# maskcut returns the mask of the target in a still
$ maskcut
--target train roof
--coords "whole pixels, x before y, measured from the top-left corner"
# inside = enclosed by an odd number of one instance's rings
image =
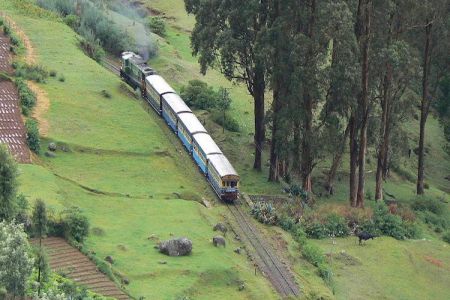
[[[229,175],[238,176],[239,176],[225,155],[221,154],[215,154],[213,155],[208,155],[209,163],[214,166],[218,173],[221,177]]]
[[[198,119],[192,112],[185,112],[187,113],[182,113],[178,114],[179,119],[183,124],[186,128],[190,134],[201,133],[207,133],[207,131],[205,128]]]
[[[220,149],[208,133],[198,133],[193,136],[193,138],[198,145],[206,155],[217,154],[222,154],[222,152]]]
[[[148,66],[145,60],[139,55],[132,52],[123,52],[122,55],[122,59],[127,60],[129,60],[132,64],[136,65],[139,69],[143,71],[144,74],[150,75],[154,73],[154,70]]]
[[[192,112],[191,110],[185,103],[179,95],[173,93],[169,93],[162,96],[164,100],[165,100],[167,104],[176,114],[186,112]]]
[[[161,76],[157,75],[149,75],[151,76],[147,76],[146,79],[147,83],[151,85],[158,94],[161,95],[165,93],[175,93],[175,92],[165,80]]]

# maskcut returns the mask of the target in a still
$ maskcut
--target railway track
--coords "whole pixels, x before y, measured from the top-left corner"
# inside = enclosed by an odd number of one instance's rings
[[[277,291],[282,297],[295,296],[299,296],[300,292],[299,288],[295,282],[289,270],[278,258],[269,244],[265,242],[258,230],[251,224],[246,215],[237,204],[234,205],[226,204],[238,224],[242,236],[248,241],[247,244],[251,245],[254,249],[256,263],[261,271],[266,275]],[[102,65],[116,75],[120,75],[120,67],[113,61],[107,58],[102,59]]]
[[[116,75],[120,76],[120,66],[119,66],[110,59],[106,58],[103,58],[101,61],[102,65],[106,68],[112,72]]]
[[[239,228],[247,241],[252,246],[257,257],[255,257],[256,263],[261,271],[266,275],[280,295],[283,297],[294,296],[300,296],[300,291],[291,274],[287,267],[282,263],[274,253],[272,247],[265,242],[258,230],[250,222],[246,214],[242,210],[239,204],[232,205],[227,203],[227,206],[238,224]]]

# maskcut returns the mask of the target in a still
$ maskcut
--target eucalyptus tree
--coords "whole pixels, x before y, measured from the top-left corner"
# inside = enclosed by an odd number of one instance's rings
[[[414,26],[415,34],[411,36],[411,42],[417,46],[422,55],[422,87],[421,92],[422,96],[420,108],[420,121],[418,155],[418,160],[417,181],[416,190],[417,194],[424,194],[425,147],[425,128],[430,109],[432,103],[438,96],[439,86],[440,82],[450,70],[450,56],[448,50],[450,46],[450,6],[448,0],[424,0],[417,6],[416,15],[417,22]]]
[[[186,11],[195,15],[196,23],[191,36],[191,44],[194,55],[198,56],[201,67],[201,71],[204,75],[209,67],[216,67],[231,81],[245,83],[247,89],[254,101],[254,112],[255,132],[254,136],[255,150],[254,169],[261,170],[262,151],[265,138],[265,125],[264,121],[265,113],[266,71],[260,37],[266,26],[267,18],[267,0],[249,0],[245,1],[233,0],[223,0],[219,1],[185,0]]]

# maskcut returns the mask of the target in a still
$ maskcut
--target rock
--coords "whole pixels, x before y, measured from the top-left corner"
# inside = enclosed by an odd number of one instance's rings
[[[106,256],[105,259],[105,261],[109,262],[111,264],[115,263],[114,262],[114,260],[112,256]]]
[[[53,152],[46,151],[44,155],[47,157],[51,158],[55,158],[56,156],[57,155]]]
[[[240,254],[241,254],[241,248],[236,248],[234,251],[235,253]]]
[[[238,291],[243,291],[245,288],[245,284],[241,283],[243,284],[240,284],[238,289],[240,290]]]
[[[211,203],[207,200],[203,198],[202,199],[202,203],[206,208],[210,208],[212,207]]]
[[[171,240],[164,241],[159,244],[159,251],[164,254],[171,256],[183,256],[188,255],[191,253],[192,249],[192,241],[184,237],[180,237],[182,238],[171,239]]]
[[[226,235],[227,229],[227,227],[222,223],[217,223],[213,228],[214,231],[219,231],[223,233],[225,235]]]
[[[214,237],[213,238],[213,242],[214,246],[219,247],[217,246],[222,245],[224,248],[226,245],[225,239],[221,236],[216,236]]]
[[[122,281],[124,285],[129,285],[130,282],[129,279],[125,278],[123,278]]]
[[[57,146],[56,143],[51,142],[50,144],[49,142],[48,149],[50,151],[54,152],[57,150]]]
[[[235,238],[236,241],[241,241],[241,239],[239,235],[236,235]]]

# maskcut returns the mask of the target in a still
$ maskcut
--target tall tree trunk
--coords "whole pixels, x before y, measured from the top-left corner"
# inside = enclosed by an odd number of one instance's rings
[[[272,108],[273,112],[272,125],[272,134],[270,152],[270,161],[269,174],[268,181],[275,182],[279,180],[278,171],[278,156],[277,152],[278,142],[277,137],[278,139],[278,122],[280,106],[279,93],[278,86],[274,86],[273,91],[273,97]]]
[[[312,100],[310,95],[308,92],[304,92],[304,103],[305,115],[303,125],[303,130],[304,130],[302,142],[302,152],[301,169],[303,188],[308,194],[308,200],[310,200],[312,195],[312,184],[311,175],[313,168],[313,159],[311,146],[312,132],[312,121],[313,117],[312,106]]]
[[[264,120],[265,114],[265,105],[264,100],[265,84],[264,73],[259,70],[255,72],[255,77],[253,90],[254,96],[254,108],[255,130],[254,140],[255,146],[255,152],[254,169],[261,171],[262,161],[262,154],[265,137],[265,124]]]
[[[353,111],[349,120],[349,138],[350,158],[349,163],[350,163],[349,186],[349,199],[351,207],[356,207],[357,191],[357,181],[358,183],[357,175],[358,157],[357,159],[358,154],[357,131],[356,120]]]
[[[376,184],[375,193],[375,200],[379,201],[383,200],[383,195],[382,191],[383,185],[383,175],[386,168],[385,164],[387,161],[387,151],[389,140],[387,135],[389,124],[388,125],[389,118],[390,96],[390,90],[391,80],[392,74],[390,65],[386,63],[386,73],[383,79],[383,87],[381,104],[382,108],[382,118],[380,130],[380,142],[378,147],[377,156]]]
[[[360,143],[358,159],[359,166],[357,200],[356,206],[361,208],[364,207],[365,191],[365,165],[367,146],[367,132],[369,112],[368,94],[369,70],[369,54],[370,40],[371,18],[371,10],[372,0],[367,0],[363,9],[364,13],[364,34],[361,39],[362,49],[362,68],[361,72],[362,78],[361,77],[362,89],[360,103],[360,111],[362,114],[362,118],[360,130]]]
[[[418,166],[417,189],[417,194],[419,195],[424,194],[424,151],[425,131],[425,127],[428,115],[431,100],[429,98],[429,75],[431,52],[431,38],[432,22],[427,21],[427,25],[425,28],[426,37],[425,42],[425,46],[423,62],[422,95],[421,108],[420,129],[420,133],[418,155]]]
[[[331,195],[333,194],[334,184],[335,178],[337,173],[337,169],[338,169],[341,163],[343,154],[344,154],[346,144],[350,129],[350,124],[348,124],[345,130],[343,138],[333,158],[333,161],[327,176],[327,181],[326,186],[327,192]]]

